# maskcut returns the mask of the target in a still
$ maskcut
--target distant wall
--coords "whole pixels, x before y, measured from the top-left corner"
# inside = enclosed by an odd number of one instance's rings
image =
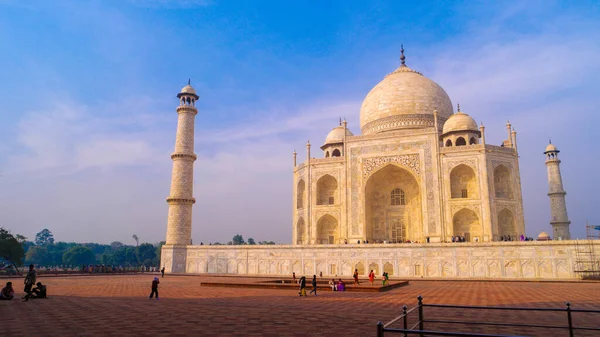
[[[295,246],[291,245],[255,246],[163,246],[161,263],[168,272],[175,273],[266,275],[290,276],[294,271],[297,276],[318,274],[322,272],[324,276],[351,276],[356,268],[363,277],[373,270],[380,276],[384,270],[394,277],[513,279],[576,279],[580,276],[575,272],[577,256],[590,256],[582,253],[593,248],[596,257],[600,257],[600,240],[589,246],[588,241],[579,241],[579,255],[577,252],[576,241],[552,241],[542,242],[494,242],[480,243],[378,244],[316,245]]]

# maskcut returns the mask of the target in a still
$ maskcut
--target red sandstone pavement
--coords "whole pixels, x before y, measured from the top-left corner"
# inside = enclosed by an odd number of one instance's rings
[[[201,282],[228,281],[231,277],[187,276],[167,276],[161,279],[159,301],[147,299],[153,275],[127,275],[123,276],[42,277],[38,279],[48,285],[50,299],[25,302],[20,300],[0,301],[0,336],[288,336],[375,336],[377,321],[388,322],[400,313],[402,305],[414,306],[418,295],[423,295],[425,303],[448,304],[564,308],[564,301],[570,301],[573,308],[600,309],[600,283],[428,281],[411,281],[410,285],[382,293],[339,292],[321,291],[317,297],[300,298],[295,290],[207,287],[202,287]],[[567,325],[566,313],[549,314],[526,312],[481,313],[465,310],[441,311],[433,308],[425,308],[425,317],[440,319],[450,317],[463,320],[480,320],[561,325]],[[426,328],[442,328],[446,331],[457,331],[532,335],[539,336],[568,336],[567,330],[544,330],[453,325],[452,327],[429,324]],[[575,325],[600,326],[600,314],[575,314],[574,321]],[[258,282],[257,278],[236,278],[236,282]],[[597,336],[597,333],[576,332],[575,336]],[[22,280],[12,279],[18,290],[22,290]],[[0,279],[2,285],[8,280]]]

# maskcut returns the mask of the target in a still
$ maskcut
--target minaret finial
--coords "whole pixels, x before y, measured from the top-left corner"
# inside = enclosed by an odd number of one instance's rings
[[[191,80],[192,79],[188,78],[188,85],[191,85]]]
[[[457,112],[461,112],[460,109],[460,105],[461,104],[457,103]]]
[[[401,62],[401,66],[406,66],[405,61],[405,57],[404,53],[403,44],[401,44],[401,54],[400,58]]]
[[[551,139],[549,139],[549,144],[553,144],[551,142]]]
[[[342,119],[340,116],[339,120],[339,124],[341,127],[342,123]]]

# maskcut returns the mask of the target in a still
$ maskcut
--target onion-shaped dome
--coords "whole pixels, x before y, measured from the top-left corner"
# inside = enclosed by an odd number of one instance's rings
[[[443,130],[443,134],[447,134],[447,133],[460,131],[462,132],[466,131],[479,132],[478,126],[474,119],[467,114],[458,110],[458,112],[449,117],[447,121],[444,123]]]
[[[445,119],[450,117],[453,113],[453,108],[449,97],[442,87],[419,72],[411,69],[404,64],[404,53],[401,54],[402,65],[397,69],[389,74],[368,93],[362,104],[360,114],[360,126],[363,134],[377,133],[391,130],[402,129],[424,128],[433,126],[433,111],[437,109],[439,118]]]
[[[344,138],[344,126],[340,125],[331,130],[327,136],[324,145],[342,143]],[[350,130],[346,128],[346,136],[353,136],[353,134]]]
[[[195,89],[189,84],[182,88],[180,92],[183,93],[196,95],[196,93]]]
[[[546,148],[544,153],[551,152],[558,152],[558,150],[555,145],[554,145],[550,143]]]
[[[551,240],[550,236],[545,232],[543,231],[538,235],[537,240],[540,241],[546,241]]]

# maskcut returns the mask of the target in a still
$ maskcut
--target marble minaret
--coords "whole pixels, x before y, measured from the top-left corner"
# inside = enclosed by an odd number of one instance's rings
[[[561,162],[558,157],[559,150],[554,145],[550,143],[546,148],[545,152],[548,175],[549,190],[548,195],[550,197],[551,215],[551,219],[550,223],[553,228],[553,240],[570,240],[570,230],[569,228],[570,222],[568,218],[565,197],[566,193],[563,188],[560,166]]]
[[[162,249],[161,265],[165,267],[166,272],[185,272],[186,246],[191,244],[192,216],[192,207],[195,202],[193,195],[193,165],[197,157],[194,153],[194,124],[197,111],[195,104],[199,97],[193,87],[188,83],[177,96],[180,102],[176,110],[178,114],[178,121],[175,145],[175,149],[172,155],[173,165],[170,194],[167,200],[169,206],[166,242]]]

